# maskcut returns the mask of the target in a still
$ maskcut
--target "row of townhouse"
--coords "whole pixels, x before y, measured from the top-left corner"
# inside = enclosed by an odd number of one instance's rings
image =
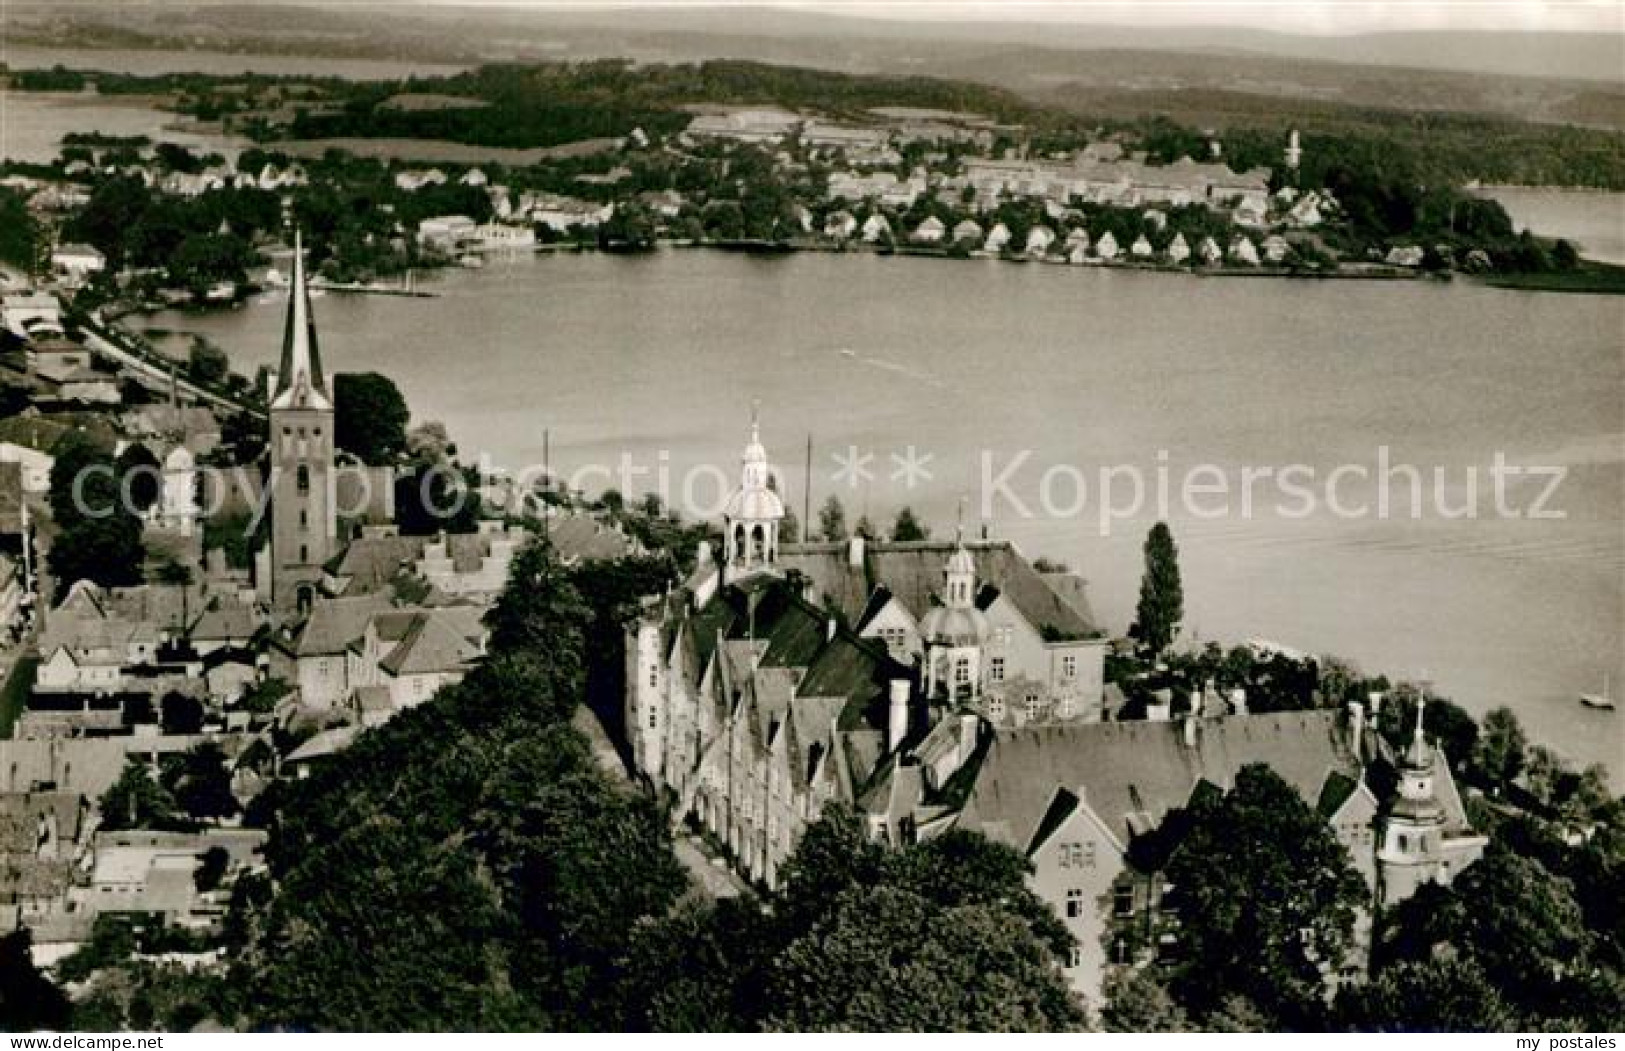
[[[1104,639],[1091,622],[1081,580],[1070,574],[1040,573],[1008,542],[886,543],[779,544],[784,507],[769,485],[766,452],[754,435],[746,451],[742,483],[724,516],[724,550],[717,560],[706,549],[681,595],[656,600],[629,630],[625,719],[636,770],[677,801],[676,817],[692,817],[726,843],[746,875],[771,885],[800,832],[832,797],[856,805],[882,760],[925,731],[939,713],[963,708],[998,726],[1099,720],[1102,711]]]

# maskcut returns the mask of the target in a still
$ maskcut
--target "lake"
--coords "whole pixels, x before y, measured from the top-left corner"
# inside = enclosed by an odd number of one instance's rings
[[[1575,696],[1610,677],[1618,696],[1625,670],[1625,300],[1494,290],[1468,283],[1224,279],[1067,267],[814,254],[765,257],[670,249],[650,256],[541,255],[441,275],[435,300],[329,295],[315,301],[328,370],[380,370],[398,381],[419,419],[443,419],[470,460],[482,453],[510,469],[540,462],[545,429],[558,473],[629,461],[647,472],[625,488],[643,492],[664,469],[681,504],[681,480],[703,464],[692,506],[715,502],[719,473],[734,478],[753,398],[792,507],[803,506],[805,441],[814,440],[813,507],[831,492],[884,527],[907,503],[941,535],[951,533],[961,497],[969,498],[970,526],[1071,564],[1089,579],[1097,615],[1116,632],[1132,619],[1145,529],[1165,515],[1181,547],[1189,639],[1235,642],[1258,636],[1303,650],[1340,654],[1370,671],[1430,681],[1474,712],[1511,704],[1534,735],[1576,761],[1621,764],[1621,716],[1581,709]],[[149,325],[202,332],[226,347],[240,371],[275,362],[280,338],[280,300],[213,315],[159,314]],[[1250,511],[1239,504],[1243,470],[1284,472],[1292,464],[1317,479],[1314,506],[1264,482]],[[1540,476],[1509,483],[1504,502],[1520,519],[1495,514],[1490,472],[1498,455],[1512,464],[1564,472],[1548,501]],[[1171,477],[1172,500],[1101,522],[1101,492],[1126,509],[1131,468],[1154,494],[1159,470]],[[852,486],[834,474],[853,445],[873,476]],[[1181,501],[1181,482],[1210,490],[1219,476],[1231,495]],[[1385,467],[1393,479],[1387,516],[1377,515],[1375,479]],[[1422,501],[1415,519],[1407,464],[1421,471]],[[911,450],[924,475],[901,473]]]
[[[1584,257],[1625,266],[1625,194],[1575,190],[1503,187],[1486,189],[1483,193],[1501,203],[1517,228],[1527,228],[1541,236],[1568,239],[1579,247]]]

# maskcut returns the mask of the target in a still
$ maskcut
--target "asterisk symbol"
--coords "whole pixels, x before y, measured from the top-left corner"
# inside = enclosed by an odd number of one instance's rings
[[[894,467],[890,477],[893,482],[901,482],[910,490],[932,480],[933,476],[929,466],[934,459],[934,454],[917,450],[915,446],[909,445],[902,456],[894,452],[889,455]]]
[[[832,458],[838,466],[832,478],[838,483],[843,482],[855,490],[862,483],[873,480],[873,473],[869,466],[874,458],[873,453],[863,452],[855,445],[850,445],[844,455],[839,452],[832,454]]]

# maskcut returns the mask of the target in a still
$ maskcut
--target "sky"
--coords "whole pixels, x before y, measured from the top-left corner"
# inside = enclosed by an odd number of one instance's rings
[[[615,0],[475,0],[489,6],[590,9],[596,7],[772,7],[862,17],[1014,22],[1052,21],[1133,26],[1240,26],[1285,32],[1333,35],[1392,30],[1465,30],[1583,31],[1625,34],[1625,0],[1597,0],[1593,2],[1555,2],[1551,0],[1269,0],[1030,0],[769,0],[642,0],[634,4]],[[466,3],[470,0],[425,0],[431,3]]]

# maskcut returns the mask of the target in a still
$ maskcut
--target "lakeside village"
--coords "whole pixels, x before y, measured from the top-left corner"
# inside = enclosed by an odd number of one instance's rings
[[[491,255],[570,246],[637,252],[663,243],[771,250],[856,250],[1234,275],[1406,277],[1472,274],[1498,281],[1581,282],[1595,278],[1571,245],[1517,233],[1498,203],[1452,187],[1426,188],[1343,163],[1370,145],[1318,137],[1319,159],[1295,130],[1266,147],[1257,132],[1237,133],[1233,148],[1220,134],[1167,127],[1057,135],[966,113],[901,107],[868,109],[867,120],[835,120],[769,106],[699,106],[622,134],[536,150],[489,150],[429,141],[462,157],[497,154],[507,163],[411,164],[413,141],[395,144],[382,160],[365,156],[365,139],[279,139],[277,133],[321,133],[322,102],[300,96],[300,85],[273,82],[254,113],[196,128],[250,127],[257,140],[232,162],[167,143],[82,133],[65,136],[62,154],[50,164],[6,163],[0,172],[1,258],[30,273],[55,275],[123,312],[179,304],[227,305],[285,281],[290,248],[280,236],[288,214],[312,235],[314,287],[393,293],[416,292],[415,270],[459,263],[476,267]],[[371,118],[480,113],[478,100],[406,91],[378,104]]]
[[[775,896],[796,878],[798,845],[828,812],[849,813],[864,842],[903,854],[974,832],[1012,851],[1053,935],[1060,987],[1121,1022],[1153,976],[1200,972],[1221,985],[1247,969],[1211,960],[1241,934],[1200,934],[1205,899],[1187,884],[1196,819],[1269,772],[1285,786],[1262,819],[1278,830],[1286,806],[1343,866],[1336,893],[1282,920],[1338,935],[1279,934],[1313,1003],[1363,984],[1391,950],[1396,915],[1468,944],[1458,909],[1563,929],[1531,956],[1521,941],[1449,975],[1493,1007],[1514,994],[1585,1026],[1618,1024],[1620,809],[1599,769],[1569,771],[1501,709],[1478,726],[1456,705],[1339,665],[1260,647],[1175,646],[1182,601],[1174,543],[1162,526],[1147,541],[1147,577],[1132,637],[1111,638],[1092,614],[1083,577],[982,531],[935,540],[906,510],[888,537],[865,522],[850,532],[834,499],[804,531],[781,499],[760,424],[751,422],[738,486],[720,522],[681,526],[657,504],[555,491],[517,492],[500,477],[469,480],[480,499],[453,523],[433,518],[411,498],[426,470],[455,462],[444,427],[418,426],[384,377],[325,372],[302,252],[294,252],[280,367],[260,384],[160,363],[118,331],[43,290],[5,296],[2,368],[9,404],[0,426],[0,631],[8,676],[0,757],[0,928],[77,999],[111,1010],[114,1024],[193,1025],[226,1009],[131,1016],[129,985],[105,984],[121,966],[194,979],[238,973],[252,893],[292,879],[300,825],[286,801],[397,765],[366,746],[416,708],[445,703],[502,649],[502,604],[533,600],[536,532],[591,603],[617,579],[627,601],[583,627],[593,705],[566,702],[612,792],[655,800],[702,895]],[[99,467],[106,485],[85,487],[91,503],[126,489],[136,505],[98,519],[72,498],[72,478]],[[254,992],[306,1025],[378,1022],[380,1015],[300,1015],[270,984]],[[1515,829],[1562,879],[1490,839],[1494,829]],[[1562,895],[1559,919],[1523,910],[1523,894]],[[1444,888],[1458,882],[1500,899],[1453,904]],[[517,636],[547,646],[562,629],[551,621]],[[264,528],[245,538],[249,510],[269,499]],[[616,566],[656,566],[627,586]],[[1302,1016],[1271,1015],[1271,1024],[1314,1025]],[[333,900],[307,889],[301,909]]]

